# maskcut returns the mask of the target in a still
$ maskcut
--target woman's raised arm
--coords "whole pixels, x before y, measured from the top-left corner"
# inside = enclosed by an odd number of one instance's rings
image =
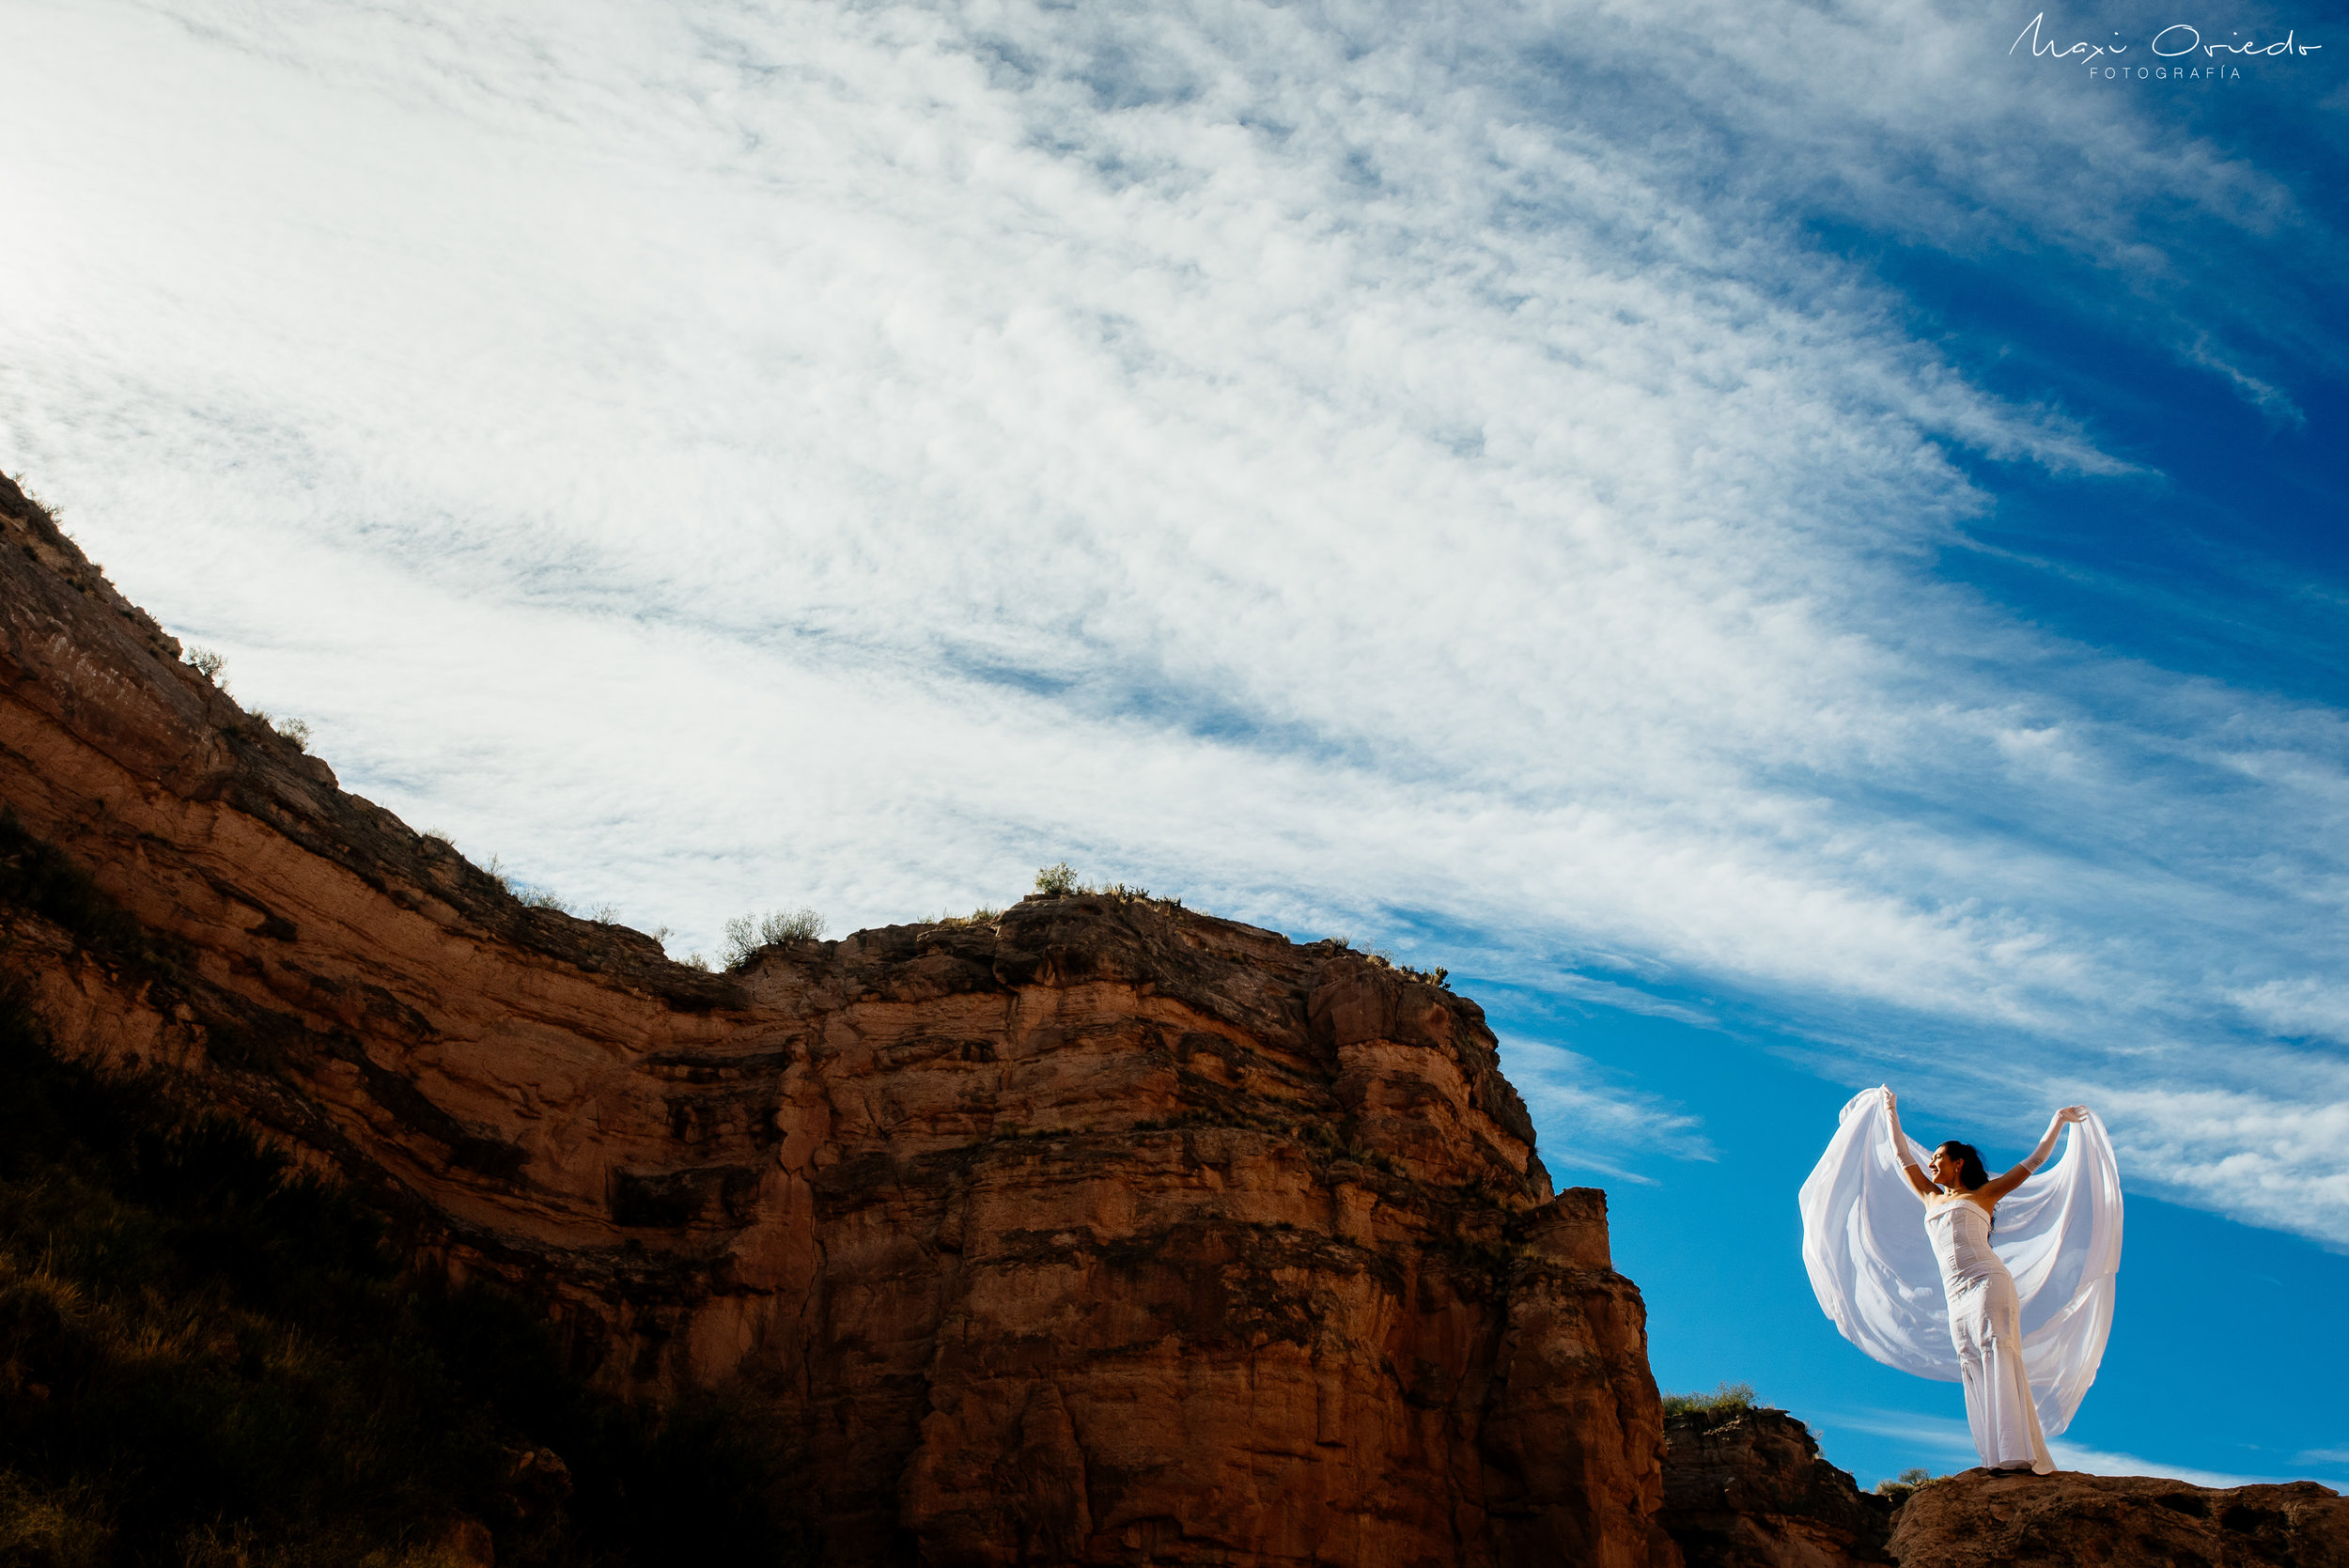
[[[2042,1167],[2052,1154],[2062,1128],[2066,1124],[2083,1121],[2089,1113],[2084,1106],[2068,1106],[2056,1112],[2037,1147],[2017,1165],[1987,1182],[1973,1194],[1981,1203],[1995,1203]]]
[[[1885,1107],[1894,1156],[1901,1163],[1903,1173],[1920,1198],[1931,1197],[1938,1190],[1908,1157],[1907,1143],[1898,1117],[1896,1094],[1887,1086],[1883,1091]]]

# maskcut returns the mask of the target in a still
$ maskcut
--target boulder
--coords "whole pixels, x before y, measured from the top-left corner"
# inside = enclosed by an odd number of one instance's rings
[[[2210,1489],[2172,1480],[2060,1472],[2045,1477],[1973,1469],[1921,1486],[1901,1509],[1889,1548],[1903,1568],[2072,1568],[2086,1563],[2125,1568],[2349,1568],[2349,1500],[2313,1482]]]
[[[1827,1462],[1806,1425],[1780,1409],[1747,1407],[1674,1413],[1667,1417],[1663,1509],[1658,1521],[1683,1552],[1688,1568],[1846,1568],[1853,1564],[1884,1562],[1894,1511],[1889,1500],[1859,1491],[1850,1474]]]

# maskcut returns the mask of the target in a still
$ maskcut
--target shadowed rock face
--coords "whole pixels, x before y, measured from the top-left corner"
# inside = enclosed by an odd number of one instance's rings
[[[1681,1548],[1688,1568],[1851,1568],[1855,1564],[1883,1562],[1893,1513],[1887,1500],[1859,1492],[1851,1475],[1826,1461],[1807,1426],[1782,1410],[1750,1408],[1677,1413],[1667,1417],[1663,1511],[1658,1521]]]
[[[1901,1509],[1890,1547],[1902,1568],[1971,1568],[1990,1562],[2018,1568],[2070,1568],[2086,1562],[2123,1568],[2349,1568],[2349,1500],[2312,1482],[2213,1490],[2157,1478],[2094,1476],[2063,1471],[2045,1478],[1972,1469],[1921,1487]]]
[[[522,906],[451,849],[336,786],[333,771],[241,713],[4,479],[0,488],[0,794],[14,815],[0,842],[21,896],[0,908],[4,960],[69,1053],[157,1066],[362,1188],[399,1219],[427,1267],[497,1280],[543,1302],[582,1371],[639,1397],[724,1382],[747,1390],[800,1445],[833,1561],[1672,1564],[1677,1553],[1651,1522],[1661,1495],[1662,1428],[1637,1290],[1610,1267],[1602,1194],[1553,1192],[1476,1005],[1350,954],[1135,898],[1028,899],[992,924],[896,926],[769,951],[735,976],[681,968],[638,933]],[[60,863],[86,875],[128,917],[91,918],[28,892]]]

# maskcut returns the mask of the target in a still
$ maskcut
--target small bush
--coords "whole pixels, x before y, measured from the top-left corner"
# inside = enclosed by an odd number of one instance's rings
[[[1662,1397],[1663,1409],[1667,1415],[1699,1412],[1716,1412],[1753,1408],[1756,1405],[1755,1389],[1750,1382],[1731,1383],[1723,1380],[1712,1393],[1694,1392],[1682,1394],[1666,1393]]]
[[[110,1561],[115,1532],[109,1523],[102,1495],[89,1483],[70,1483],[55,1488],[45,1487],[10,1470],[0,1470],[0,1562],[54,1568],[97,1568]]]
[[[1128,902],[1153,902],[1180,908],[1180,897],[1156,898],[1146,887],[1116,881],[1097,884],[1081,879],[1069,864],[1065,861],[1037,871],[1034,892],[1044,896],[1097,895]]]
[[[185,661],[209,682],[221,689],[226,690],[222,676],[225,670],[225,658],[217,651],[205,647],[191,645],[185,652]]]
[[[506,866],[501,856],[494,854],[477,867],[503,893],[514,898],[525,908],[545,909],[567,914],[573,912],[568,902],[549,887],[525,882],[515,877]],[[435,831],[423,835],[447,845],[446,836]]]
[[[738,969],[748,963],[758,948],[756,921],[754,916],[746,914],[730,919],[725,924],[726,963],[729,970]]]
[[[248,711],[247,717],[254,723],[294,744],[298,749],[306,751],[311,733],[309,726],[300,719],[276,717],[265,709],[255,708]]]
[[[804,907],[795,909],[775,911],[759,918],[747,914],[727,921],[724,929],[726,943],[726,968],[730,972],[745,968],[762,948],[791,942],[820,939],[827,924],[818,911]]]
[[[1944,1478],[1934,1476],[1922,1467],[1912,1467],[1894,1477],[1882,1480],[1873,1489],[1875,1495],[1891,1500],[1896,1506],[1906,1501],[1911,1496],[1923,1487]]]
[[[1423,970],[1395,960],[1390,952],[1381,948],[1357,948],[1350,935],[1338,935],[1321,939],[1327,944],[1342,952],[1352,952],[1375,968],[1388,970],[1408,979],[1448,990],[1448,970],[1440,967]]]
[[[821,939],[826,928],[825,919],[811,908],[803,907],[794,910],[770,913],[762,920],[759,930],[763,945],[771,945],[787,942]]]

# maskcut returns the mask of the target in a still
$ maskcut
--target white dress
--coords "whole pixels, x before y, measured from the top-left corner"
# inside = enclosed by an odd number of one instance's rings
[[[2061,1157],[1998,1203],[1996,1227],[1971,1199],[1937,1204],[1920,1224],[1921,1200],[1901,1171],[1904,1163],[1928,1164],[1928,1151],[1912,1140],[1896,1151],[1880,1089],[1862,1092],[1843,1107],[1838,1130],[1801,1191],[1805,1263],[1820,1305],[1844,1337],[1880,1362],[1926,1377],[1964,1384],[1969,1422],[1984,1465],[2049,1465],[2045,1439],[2063,1433],[2095,1377],[2113,1318],[2122,1240],[2122,1195],[2110,1139],[2094,1114],[2069,1127]],[[2022,1376],[2017,1380],[2010,1346],[2019,1338]]]
[[[2013,1277],[1990,1245],[1993,1215],[1968,1197],[1948,1195],[1925,1200],[1924,1228],[1934,1249],[1947,1302],[1952,1342],[1958,1359],[1969,1430],[1984,1467],[2027,1467],[2045,1475],[2056,1469],[2045,1442],[2022,1346],[2020,1301]]]

